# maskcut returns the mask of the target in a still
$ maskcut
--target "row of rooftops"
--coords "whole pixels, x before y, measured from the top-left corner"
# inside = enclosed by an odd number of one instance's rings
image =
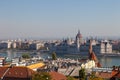
[[[18,66],[20,67],[15,66],[14,68],[14,66],[10,67],[0,67],[0,77],[2,77],[7,69],[9,69],[7,73],[4,75],[7,77],[12,77],[10,76],[15,77],[13,76],[17,77],[20,76],[19,78],[29,77],[30,73],[32,76],[32,72],[34,72],[33,70],[36,68],[36,69],[41,67],[40,66],[40,65],[44,66],[46,66],[41,63],[37,63],[39,64],[34,64],[30,66],[26,67],[22,67]],[[116,67],[112,68],[113,67],[106,68],[102,68],[104,67],[99,68],[95,67],[96,68],[86,69],[86,76],[87,74],[87,73],[96,72],[96,76],[104,78],[109,78],[118,76],[117,77],[117,78],[120,77],[119,75],[118,77],[119,71],[120,69]],[[75,77],[77,76],[78,78],[79,74],[79,70],[81,69],[80,65],[76,65],[76,67],[74,63],[75,63],[80,64],[81,62],[79,63],[79,60],[77,60],[65,59],[65,62],[67,64],[71,64],[69,63],[73,64],[69,67],[60,68],[59,67],[57,71],[62,74],[66,76],[71,76]],[[57,59],[55,63],[55,59],[53,62],[54,63],[50,63],[47,65],[51,64],[55,66],[56,68],[55,64],[57,62],[58,64],[58,62],[65,63],[63,62],[61,61],[64,61],[64,59],[62,60],[63,59],[58,59],[58,61]],[[86,62],[89,62],[85,60],[83,60]],[[107,77],[104,76],[106,75]],[[54,71],[53,69],[52,71]],[[30,70],[31,72],[29,72]],[[72,66],[73,65],[75,66]],[[50,71],[51,73],[51,70]]]
[[[0,79],[3,80],[32,80],[32,75],[36,73],[36,72],[31,69],[30,69],[26,67],[18,67],[15,66],[11,67],[0,67]],[[52,79],[53,80],[67,80],[67,78],[62,74],[61,74],[53,71],[48,73],[51,75]]]
[[[26,67],[22,67],[12,66],[10,67],[0,67],[0,78],[5,78],[2,80],[7,80],[8,78],[8,80],[12,78],[18,78],[16,79],[14,80],[18,80],[20,77],[20,80],[30,80],[32,74],[34,74],[34,71],[33,70]],[[114,77],[115,78],[120,78],[120,72],[118,68],[112,69],[114,68],[94,68],[89,71],[97,72],[94,74],[98,77],[109,79]],[[81,68],[82,67],[78,67],[72,68],[74,67],[68,67],[70,68],[58,69],[58,70],[59,73],[53,71],[51,72],[50,72],[54,77],[55,80],[61,80],[55,77],[59,77],[60,79],[60,75],[65,78],[66,78],[66,77],[62,75],[71,76],[78,77],[79,75],[79,71]],[[103,70],[104,71],[99,71],[99,70]],[[104,72],[105,69],[107,72]],[[88,70],[85,71],[88,72]],[[61,73],[62,74],[58,74],[60,73]]]

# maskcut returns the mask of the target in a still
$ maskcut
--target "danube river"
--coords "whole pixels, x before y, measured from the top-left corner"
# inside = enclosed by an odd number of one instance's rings
[[[38,55],[43,58],[48,58],[46,57],[50,56],[50,54],[44,53],[40,54],[42,53],[37,52],[33,52],[21,51],[14,51],[9,50],[5,51],[1,51],[0,53],[0,57],[6,57],[10,60],[13,58],[17,57],[21,57],[22,54],[27,53],[31,54],[32,55]],[[102,57],[98,57],[99,61],[102,65],[104,67],[112,67],[113,65],[120,66],[120,56],[114,57],[116,56],[112,57],[108,56],[104,56]],[[62,55],[62,57],[67,58],[77,58],[75,57],[79,58],[79,56],[77,55],[66,56]]]

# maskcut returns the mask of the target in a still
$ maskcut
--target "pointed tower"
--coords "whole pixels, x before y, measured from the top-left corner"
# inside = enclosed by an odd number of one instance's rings
[[[78,32],[76,36],[76,42],[75,42],[78,50],[79,52],[80,45],[83,43],[82,40],[83,42],[82,37],[82,33],[81,35],[80,30],[78,30]]]
[[[92,46],[92,42],[93,41],[89,40],[89,44],[90,42],[89,47],[89,59],[92,60],[97,61],[97,58],[94,52],[93,51]]]
[[[92,42],[93,41],[89,40],[90,45],[89,46],[89,54],[91,54],[93,50],[92,49]]]
[[[101,67],[101,65],[98,60],[97,57],[93,51],[92,46],[92,41],[90,39],[89,43],[90,42],[89,49],[89,53],[88,57],[89,55],[89,60],[94,60],[96,64],[97,67]]]

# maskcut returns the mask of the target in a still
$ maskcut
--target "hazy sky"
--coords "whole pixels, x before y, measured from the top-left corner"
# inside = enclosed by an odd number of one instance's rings
[[[79,28],[83,36],[119,36],[120,34],[120,0],[0,0],[0,38],[22,38],[20,37],[29,38],[33,38],[31,37],[38,38],[57,38],[74,37]]]

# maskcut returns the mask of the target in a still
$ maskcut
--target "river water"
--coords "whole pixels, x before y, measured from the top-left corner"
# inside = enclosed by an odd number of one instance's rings
[[[44,53],[40,54],[42,53],[36,52],[29,52],[31,51],[27,52],[16,51],[6,50],[8,51],[4,51],[0,52],[0,57],[6,57],[10,60],[13,58],[17,57],[21,57],[22,54],[27,53],[32,54],[30,55],[36,55],[37,54],[38,55],[42,57],[43,58],[48,58],[46,57],[50,56],[50,54]],[[108,56],[104,56],[102,57],[98,57],[99,61],[102,65],[104,67],[112,67],[114,64],[116,66],[120,66],[120,57],[114,57],[116,56],[112,57]],[[72,58],[70,57],[74,58],[73,57],[75,58],[79,58],[79,56],[77,55],[74,55],[70,56],[61,56],[67,58]],[[35,54],[35,53],[36,53],[36,54]]]

